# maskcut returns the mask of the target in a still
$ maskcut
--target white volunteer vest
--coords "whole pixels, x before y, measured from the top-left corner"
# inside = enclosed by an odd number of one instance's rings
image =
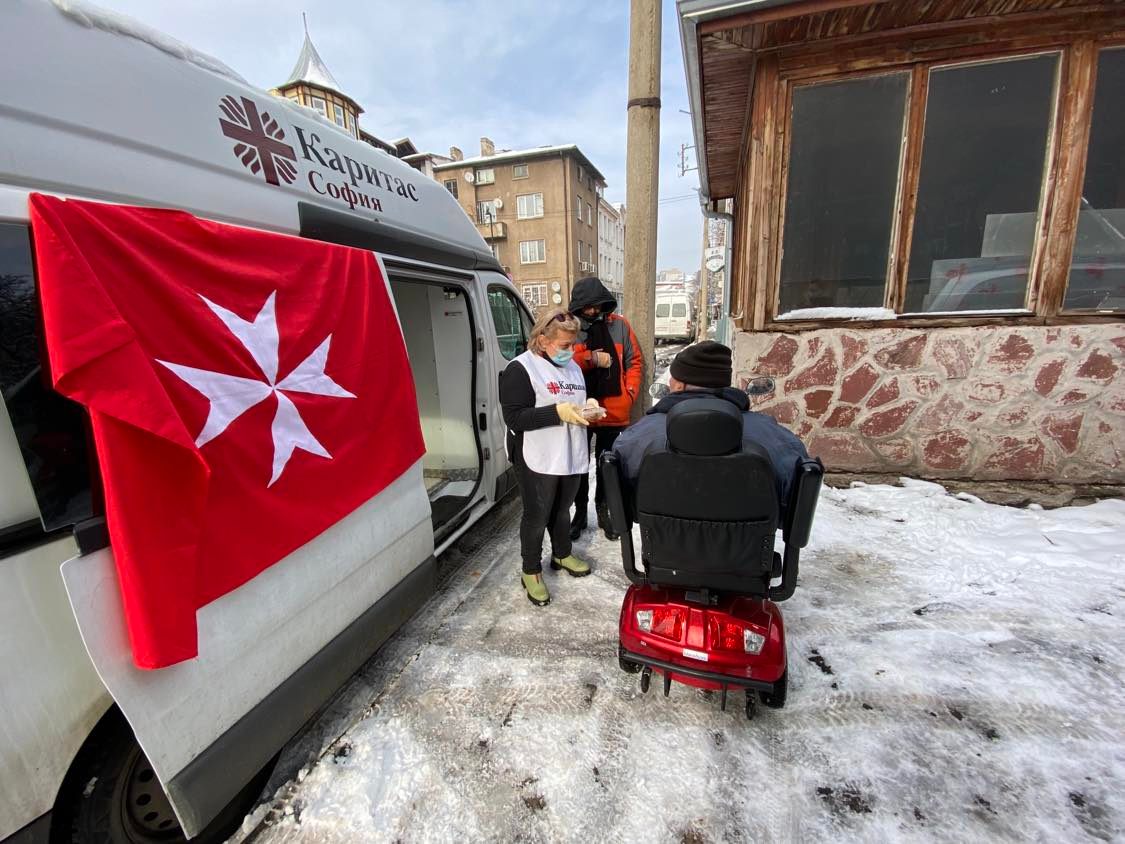
[[[528,468],[537,473],[560,476],[587,473],[589,465],[588,429],[569,424],[561,424],[524,432],[523,437],[523,459]],[[586,400],[584,377],[581,370],[573,360],[560,368],[536,353],[525,352],[514,359],[525,368],[535,394],[536,408],[568,401],[582,407]]]

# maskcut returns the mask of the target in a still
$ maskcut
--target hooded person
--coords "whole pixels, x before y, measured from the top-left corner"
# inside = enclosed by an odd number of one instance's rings
[[[574,359],[584,374],[587,397],[596,400],[606,412],[604,418],[590,422],[590,432],[594,440],[593,456],[596,462],[595,506],[599,526],[610,540],[618,538],[612,529],[601,476],[600,458],[629,424],[633,404],[641,387],[643,374],[643,356],[635,335],[627,320],[616,312],[617,299],[597,277],[586,277],[574,284],[568,311],[580,320],[580,330],[574,350]],[[571,524],[570,537],[575,540],[586,527],[589,492],[589,475],[583,475],[575,497],[575,511]]]
[[[667,449],[667,414],[676,404],[704,395],[716,396],[736,406],[742,414],[744,443],[756,443],[764,448],[769,455],[774,473],[783,516],[788,500],[798,460],[809,457],[805,447],[795,435],[767,414],[751,411],[748,395],[743,391],[730,386],[733,372],[731,350],[725,345],[712,341],[704,341],[688,347],[679,353],[670,365],[669,394],[647,411],[646,415],[616,440],[612,450],[617,456],[623,480],[635,488],[643,459],[649,453]]]

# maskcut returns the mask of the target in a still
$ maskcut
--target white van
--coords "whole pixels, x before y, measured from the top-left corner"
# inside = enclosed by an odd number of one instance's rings
[[[678,292],[658,293],[655,300],[655,341],[660,342],[690,342],[694,335],[693,311],[694,307],[693,297],[686,293]]]
[[[0,841],[169,841],[188,835],[215,841],[240,820],[275,755],[350,676],[434,592],[436,556],[513,487],[498,396],[498,373],[526,343],[531,316],[465,213],[441,185],[300,107],[249,86],[217,64],[156,33],[61,2],[6,0],[0,30],[0,353],[0,833]],[[101,507],[96,455],[89,444],[84,410],[53,392],[42,378],[39,323],[28,219],[28,196],[31,191],[117,203],[177,208],[214,221],[372,249],[384,264],[409,353],[426,447],[425,457],[369,502],[252,580],[198,611],[199,657],[161,670],[141,671],[133,666]],[[226,97],[249,101],[275,119],[294,155],[291,182],[246,168],[222,129],[220,103]]]

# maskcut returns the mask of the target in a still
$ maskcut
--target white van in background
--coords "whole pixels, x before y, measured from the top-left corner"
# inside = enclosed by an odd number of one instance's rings
[[[694,336],[694,298],[686,293],[678,292],[658,293],[655,300],[655,331],[654,335],[656,342],[690,342]]]
[[[69,2],[7,0],[0,34],[0,139],[0,511],[0,842],[221,840],[241,819],[277,753],[350,676],[434,592],[437,555],[512,488],[498,394],[498,373],[526,343],[531,316],[465,212],[441,185],[295,104],[258,90],[169,38]],[[102,509],[97,464],[83,409],[52,391],[43,375],[27,195],[35,193],[180,209],[210,220],[373,250],[384,265],[411,361],[426,448],[424,457],[372,500],[260,575],[198,611],[199,657],[162,670],[142,671],[133,666]],[[271,137],[293,154],[283,171],[247,168],[222,127],[224,99],[277,122]]]

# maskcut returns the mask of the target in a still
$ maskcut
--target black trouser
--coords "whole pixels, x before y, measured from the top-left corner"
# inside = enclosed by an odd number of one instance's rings
[[[618,437],[626,429],[622,427],[591,427],[590,432],[594,441],[594,447],[593,451],[596,467],[595,471],[596,481],[594,496],[596,506],[604,505],[606,499],[600,459],[604,452],[610,450]],[[589,497],[589,480],[588,473],[583,473],[575,497],[575,515],[584,523]]]
[[[552,556],[561,559],[571,554],[571,541],[569,537],[570,519],[569,512],[581,475],[557,476],[537,473],[526,467],[521,458],[516,461],[516,471],[522,498],[523,510],[520,527],[522,566],[524,574],[536,574],[542,571],[541,558],[544,528],[548,533],[551,542]]]

